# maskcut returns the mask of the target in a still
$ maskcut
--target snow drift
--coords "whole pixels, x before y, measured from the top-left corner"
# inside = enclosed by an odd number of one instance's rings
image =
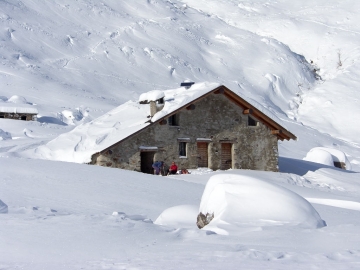
[[[214,217],[204,229],[213,231],[220,234],[229,234],[229,230],[234,231],[234,226],[242,227],[263,226],[277,226],[282,225],[299,226],[303,228],[318,228],[326,225],[312,205],[301,196],[289,190],[262,180],[247,176],[241,176],[233,174],[220,174],[211,177],[206,186],[201,200],[200,209],[200,213],[214,215]]]
[[[155,221],[154,224],[161,225],[172,226],[170,227],[180,228],[195,227],[195,223],[198,210],[198,207],[191,205],[178,205],[180,206],[176,206],[165,209]]]

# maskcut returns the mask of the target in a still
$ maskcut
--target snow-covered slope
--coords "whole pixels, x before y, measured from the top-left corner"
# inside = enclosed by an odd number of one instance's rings
[[[339,138],[359,144],[360,140],[358,135],[359,127],[357,120],[360,116],[359,109],[360,92],[358,90],[360,82],[360,46],[359,48],[360,28],[358,18],[360,7],[360,2],[355,0],[335,1],[320,0],[288,1],[247,0],[241,1],[228,0],[212,1],[201,0],[197,1],[187,0],[180,0],[189,6],[197,9],[209,16],[216,16],[228,24],[243,30],[247,30],[262,36],[275,39],[289,46],[292,51],[305,57],[322,80],[310,88],[299,81],[299,97],[296,102],[292,117],[322,132],[328,133]],[[280,79],[287,79],[277,73]]]
[[[7,269],[221,269],[232,269],[242,267],[249,269],[357,269],[360,261],[359,242],[359,200],[360,142],[359,138],[360,98],[359,2],[355,0],[305,0],[301,1],[233,0],[138,0],[129,1],[97,0],[11,1],[0,1],[0,108],[24,105],[39,112],[38,120],[29,122],[0,119],[0,269]],[[136,101],[141,94],[153,90],[175,89],[184,80],[199,82],[207,81],[223,84],[278,117],[282,124],[298,137],[298,141],[280,142],[280,173],[244,171],[231,171],[239,176],[260,179],[291,190],[309,201],[328,226],[320,229],[308,229],[284,227],[264,227],[260,224],[238,231],[239,235],[225,237],[197,229],[195,224],[202,193],[209,178],[218,172],[193,171],[190,175],[173,176],[165,179],[133,172],[76,164],[24,158],[24,154],[44,145],[60,135],[101,116],[129,100]],[[345,153],[353,171],[344,171],[327,165],[302,160],[314,147],[323,147]],[[151,220],[162,220],[167,226],[154,225]],[[254,197],[253,210],[258,205]]]

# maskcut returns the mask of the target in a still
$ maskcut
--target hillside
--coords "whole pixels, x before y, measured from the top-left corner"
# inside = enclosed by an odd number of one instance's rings
[[[358,45],[360,26],[357,20],[360,8],[360,2],[353,0],[254,1],[250,0],[135,0],[130,2],[111,0],[13,1],[0,1],[0,106],[25,106],[39,111],[37,121],[17,121],[0,118],[0,240],[0,269],[182,269],[186,268],[235,269],[239,264],[251,269],[267,268],[280,269],[356,269],[359,264],[359,219],[360,125],[356,122],[360,117],[360,49]],[[162,178],[138,173],[87,165],[36,159],[34,153],[49,142],[56,143],[59,136],[99,117],[130,100],[137,101],[140,95],[151,90],[175,89],[185,80],[223,84],[270,114],[297,136],[298,140],[279,142],[279,173],[234,170],[225,172],[194,171],[189,175]],[[326,223],[326,227],[315,229],[285,226],[230,226],[230,236],[219,235],[211,231],[198,230],[194,214],[198,211],[205,186],[211,176],[221,174],[256,178],[289,190],[306,199]],[[346,171],[323,164],[303,160],[314,146],[343,152],[352,168]],[[159,226],[155,221],[163,213],[170,213],[170,225]],[[251,205],[250,210],[258,211],[256,201]]]

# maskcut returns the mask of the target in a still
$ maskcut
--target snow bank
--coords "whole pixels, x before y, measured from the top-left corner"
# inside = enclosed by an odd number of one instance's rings
[[[196,225],[196,217],[198,213],[198,206],[188,205],[180,205],[178,206],[170,207],[162,212],[159,217],[155,220],[154,224],[160,225],[164,225],[173,227],[178,228],[191,227],[195,227]]]
[[[0,214],[4,214],[8,213],[8,207],[5,203],[0,200]]]
[[[316,147],[311,149],[303,160],[322,164],[334,167],[334,162],[339,162],[345,164],[345,168],[348,170],[351,170],[351,164],[347,158],[344,152],[340,151],[340,150],[323,147]]]
[[[242,176],[231,174],[220,174],[211,177],[206,186],[201,201],[200,208],[200,212],[204,214],[214,214],[214,218],[210,222],[204,229],[214,231],[220,234],[229,234],[229,230],[233,232],[234,226],[242,227],[257,226],[271,226],[288,225],[293,226],[297,225],[304,228],[318,228],[326,225],[312,205],[302,197],[295,193],[284,188],[250,176]]]

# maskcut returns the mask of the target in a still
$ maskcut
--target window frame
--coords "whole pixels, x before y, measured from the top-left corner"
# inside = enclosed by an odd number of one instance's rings
[[[180,141],[178,142],[179,144],[179,157],[182,158],[187,158],[187,146],[188,142],[184,141]]]
[[[174,114],[168,117],[168,122],[169,126],[171,126],[178,127],[179,125],[179,114],[177,113],[175,114]]]
[[[256,119],[250,116],[248,116],[247,126],[252,127],[257,127],[259,125],[259,121]]]

